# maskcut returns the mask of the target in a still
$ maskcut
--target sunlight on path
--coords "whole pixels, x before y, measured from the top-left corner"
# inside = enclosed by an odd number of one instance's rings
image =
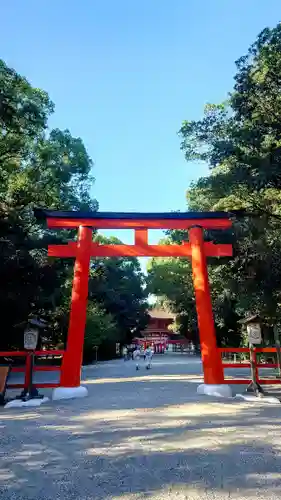
[[[187,381],[190,383],[194,382],[199,384],[203,382],[203,378],[202,375],[195,376],[193,375],[160,375],[162,376],[156,375],[149,375],[149,376],[127,377],[111,378],[87,379],[87,384],[100,384],[111,383],[142,382],[146,382],[172,381],[176,380],[181,381]]]
[[[90,394],[88,398],[46,405],[35,410],[6,410],[0,413],[1,444],[0,451],[0,498],[7,500],[55,500],[73,499],[77,500],[196,499],[253,499],[259,497],[267,500],[280,498],[281,484],[281,441],[280,436],[281,411],[279,406],[268,407],[230,400],[217,400],[198,396],[195,390],[201,380],[200,365],[181,358],[168,359],[155,360],[152,373],[136,373],[133,365],[113,362],[87,369],[83,375]]]

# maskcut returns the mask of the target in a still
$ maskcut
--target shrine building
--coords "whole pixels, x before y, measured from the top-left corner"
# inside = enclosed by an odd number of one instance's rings
[[[184,340],[179,338],[179,335],[175,333],[170,329],[170,325],[174,322],[176,316],[172,313],[163,309],[157,308],[148,311],[149,316],[150,318],[147,327],[141,333],[140,337],[133,339],[133,344],[144,345],[144,349],[148,345],[153,346],[155,353],[164,353],[169,345],[180,344],[187,342]]]

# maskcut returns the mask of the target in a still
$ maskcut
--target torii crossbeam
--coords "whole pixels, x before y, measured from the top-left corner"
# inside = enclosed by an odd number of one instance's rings
[[[207,268],[207,257],[219,257],[232,256],[232,244],[216,244],[204,241],[204,229],[215,229],[224,230],[232,227],[232,223],[228,212],[148,213],[70,212],[36,209],[35,214],[38,219],[45,219],[49,228],[78,229],[78,235],[77,242],[71,242],[66,245],[49,245],[47,254],[52,257],[75,258],[74,273],[67,346],[62,365],[61,380],[61,387],[80,387],[80,382],[88,292],[88,282],[91,257],[139,257],[143,256],[164,257],[180,257],[191,258],[202,358],[205,384],[222,384],[224,380],[221,357],[217,347]],[[122,229],[133,229],[135,233],[135,241],[133,245],[116,244],[104,245],[92,241],[92,229]],[[148,229],[170,229],[187,230],[189,237],[189,242],[184,242],[180,245],[148,245]]]

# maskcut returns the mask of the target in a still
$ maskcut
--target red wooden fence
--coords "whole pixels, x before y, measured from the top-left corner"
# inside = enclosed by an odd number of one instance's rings
[[[27,351],[0,351],[0,358],[4,358],[25,357],[25,366],[20,367],[18,366],[11,366],[11,373],[25,373],[24,382],[20,383],[14,384],[7,382],[7,389],[14,389],[21,388],[28,389],[30,381],[30,373],[31,355],[34,354],[35,357],[50,356],[50,355],[57,356],[63,356],[65,351],[61,350],[46,350],[42,351],[35,351],[33,354]],[[33,370],[34,372],[45,371],[61,371],[61,366],[43,366],[38,366],[34,365]],[[34,387],[39,388],[54,388],[60,386],[60,382],[56,383],[33,383]],[[5,364],[9,364],[6,361]]]
[[[281,384],[281,378],[274,378],[260,379],[258,373],[258,368],[276,368],[279,366],[275,363],[256,363],[256,353],[276,353],[276,347],[258,347],[254,349],[254,358],[256,369],[257,378],[257,382],[261,384]],[[231,363],[223,362],[222,364],[223,368],[251,368],[250,360],[249,362]],[[241,353],[249,353],[250,349],[246,347],[240,348],[219,348],[220,353],[226,352]],[[250,384],[252,380],[250,379],[230,379],[224,377],[224,384]]]

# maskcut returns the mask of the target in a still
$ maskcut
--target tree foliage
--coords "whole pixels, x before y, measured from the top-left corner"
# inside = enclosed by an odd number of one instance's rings
[[[189,210],[202,211],[226,210],[230,211],[242,210],[245,216],[234,219],[234,258],[228,261],[221,260],[209,267],[209,271],[218,335],[223,342],[232,344],[238,341],[238,331],[237,320],[250,313],[260,313],[268,323],[280,322],[281,264],[280,212],[281,186],[281,24],[275,28],[263,30],[245,55],[236,62],[237,68],[234,87],[227,100],[220,105],[210,104],[206,105],[202,119],[195,121],[184,121],[180,130],[181,147],[188,162],[201,161],[209,163],[210,175],[199,179],[190,186],[187,192],[187,204]],[[220,236],[217,232],[208,232],[207,237],[216,241],[229,239],[229,233]],[[173,240],[182,238],[180,233],[171,231],[168,236]],[[187,293],[186,284],[182,289],[182,295]],[[178,275],[182,271],[178,266]]]
[[[147,309],[147,293],[145,280],[140,267],[139,261],[135,258],[105,258],[92,261],[92,265],[89,283],[89,299],[95,301],[103,307],[106,312],[114,317],[119,334],[119,342],[123,343],[128,342],[146,326],[148,320]],[[102,243],[121,243],[115,238],[105,238],[97,235],[97,239]]]
[[[0,269],[0,307],[3,328],[0,338],[0,349],[22,347],[22,331],[18,328],[32,312],[43,316],[51,324],[50,339],[53,343],[66,340],[73,269],[73,262],[69,259],[47,259],[47,243],[65,242],[76,237],[74,231],[52,232],[38,223],[33,214],[34,207],[44,207],[63,210],[98,210],[98,203],[90,194],[94,180],[92,176],[93,163],[81,138],[73,137],[69,130],[48,129],[48,119],[55,107],[46,92],[32,87],[27,80],[0,60],[0,250],[1,254]],[[133,329],[138,329],[145,318],[145,295],[142,276],[136,260],[121,259],[119,263],[108,259],[102,263],[103,275],[100,279],[92,270],[90,282],[90,301],[85,345],[88,349],[94,343],[104,344],[109,339],[126,338]]]
[[[188,337],[198,343],[198,333],[196,320],[195,301],[193,290],[191,268],[190,262],[184,258],[152,258],[148,264],[148,274],[147,279],[149,292],[158,298],[158,304],[170,310],[176,314],[176,320],[175,325],[177,332]],[[172,243],[167,237],[165,244]]]
[[[118,340],[118,332],[114,318],[111,314],[109,314],[104,310],[94,301],[89,301],[87,312],[87,319],[85,331],[84,348],[84,362],[92,361],[95,353],[95,349],[103,349],[105,358],[116,353],[115,345]],[[99,352],[99,358],[102,356]]]

